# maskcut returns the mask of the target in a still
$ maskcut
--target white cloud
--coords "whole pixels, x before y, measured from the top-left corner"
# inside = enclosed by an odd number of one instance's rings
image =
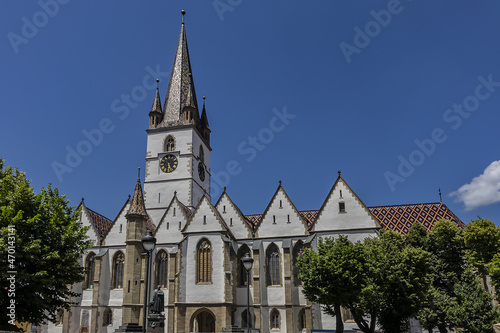
[[[462,186],[456,191],[450,193],[450,196],[456,197],[456,202],[463,202],[465,206],[465,209],[469,211],[482,206],[488,205],[493,203],[500,202],[500,160],[491,163],[484,171],[481,175],[473,178],[471,182]]]

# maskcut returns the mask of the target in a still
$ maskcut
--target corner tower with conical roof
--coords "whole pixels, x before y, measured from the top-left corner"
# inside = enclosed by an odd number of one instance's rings
[[[149,214],[155,224],[159,222],[163,214],[175,193],[181,202],[188,207],[195,207],[205,193],[210,198],[210,131],[204,102],[201,117],[199,111],[190,59],[184,22],[184,11],[182,11],[182,22],[180,34],[163,108],[162,110],[158,89],[155,96],[152,108],[149,114],[150,119],[149,123],[146,162],[146,171],[144,187],[145,204]]]
[[[141,281],[142,259],[143,249],[141,239],[146,233],[148,217],[144,203],[144,199],[140,179],[138,178],[126,217],[127,221],[126,236],[126,241],[125,262],[123,284],[123,307],[122,322],[124,325],[131,324],[137,324],[140,322],[142,305],[141,291],[143,288]]]

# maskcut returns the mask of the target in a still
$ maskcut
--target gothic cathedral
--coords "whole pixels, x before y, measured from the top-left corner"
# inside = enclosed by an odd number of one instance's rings
[[[142,325],[146,270],[146,260],[140,239],[150,230],[157,241],[151,256],[150,299],[157,286],[164,292],[164,331],[170,333],[231,331],[249,325],[257,332],[309,332],[313,329],[335,329],[335,319],[325,314],[318,305],[310,302],[304,297],[295,262],[297,257],[305,247],[316,248],[319,237],[332,237],[343,233],[354,241],[376,236],[378,229],[385,228],[407,233],[412,223],[421,223],[429,230],[435,221],[444,218],[463,224],[443,203],[367,207],[339,174],[330,191],[318,210],[298,211],[280,183],[265,211],[257,215],[244,215],[225,190],[213,205],[210,195],[211,170],[210,165],[210,131],[205,103],[198,105],[185,28],[183,21],[163,107],[158,88],[149,115],[144,187],[138,178],[134,191],[112,221],[87,207],[83,199],[80,205],[82,224],[89,226],[88,235],[95,243],[81,258],[86,271],[84,281],[71,287],[80,295],[69,310],[60,310],[56,324],[47,324],[41,330],[48,332],[117,332]],[[249,281],[241,261],[247,254],[254,259]],[[345,330],[358,328],[348,311],[343,311]],[[250,290],[250,313],[247,318],[247,282]]]

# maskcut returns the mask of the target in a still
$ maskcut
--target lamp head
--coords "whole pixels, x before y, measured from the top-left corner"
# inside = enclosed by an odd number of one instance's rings
[[[247,272],[251,270],[253,265],[253,258],[250,257],[250,253],[246,253],[245,257],[242,260],[242,262]]]
[[[142,245],[145,251],[147,252],[151,252],[154,248],[156,244],[156,238],[154,237],[153,236],[150,230],[147,230],[146,235],[141,239]]]

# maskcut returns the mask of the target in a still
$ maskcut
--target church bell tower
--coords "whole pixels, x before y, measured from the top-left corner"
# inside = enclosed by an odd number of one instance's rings
[[[191,67],[184,22],[185,11],[182,11],[182,24],[178,43],[163,108],[161,106],[160,94],[157,88],[153,104],[149,115],[150,119],[147,131],[147,142],[146,171],[144,187],[145,206],[155,225],[159,222],[163,213],[170,203],[175,193],[181,202],[188,207],[195,207],[205,194],[210,198],[210,132],[204,98],[202,110],[200,115]]]

